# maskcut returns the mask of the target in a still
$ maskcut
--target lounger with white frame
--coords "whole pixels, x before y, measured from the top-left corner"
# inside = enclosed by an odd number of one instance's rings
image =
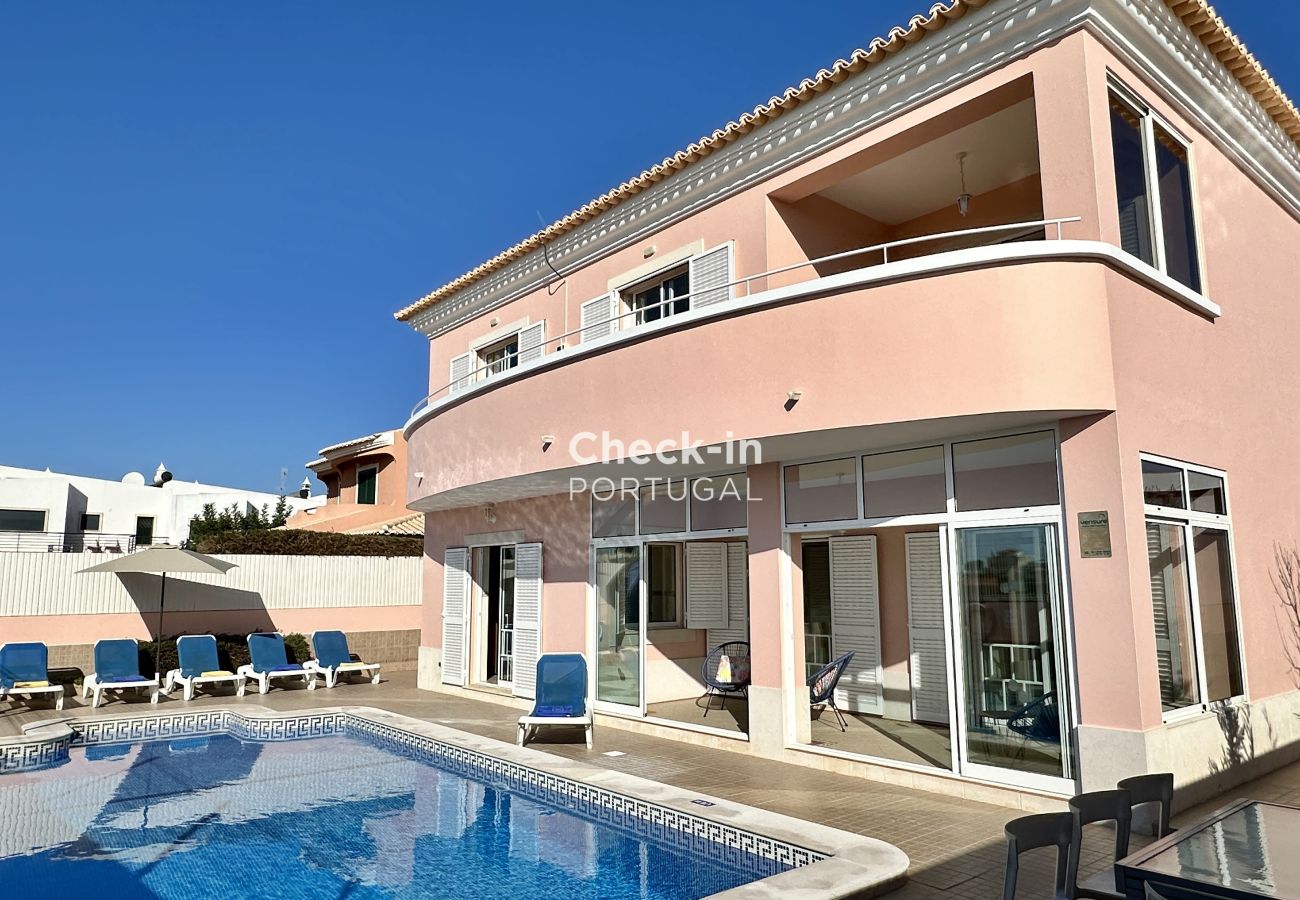
[[[233,684],[236,688],[237,696],[244,696],[247,676],[222,669],[219,663],[216,638],[211,635],[185,635],[177,638],[177,648],[179,667],[168,672],[164,681],[163,692],[169,694],[178,685],[183,687],[183,697],[186,702],[193,699],[196,690],[210,685]]]
[[[0,701],[17,696],[29,701],[37,696],[53,696],[56,709],[63,710],[64,686],[51,684],[48,675],[48,651],[45,643],[35,642],[0,644]]]
[[[536,669],[535,702],[532,712],[518,719],[518,743],[521,747],[534,735],[539,727],[552,725],[571,726],[583,726],[587,749],[591,749],[593,744],[593,720],[587,701],[588,680],[585,656],[575,654],[544,654],[538,660]]]
[[[82,698],[93,695],[92,708],[99,707],[105,692],[119,692],[127,690],[149,690],[151,703],[158,703],[159,683],[157,677],[148,678],[140,674],[138,643],[133,639],[109,639],[97,641],[94,647],[95,672],[84,679]]]
[[[310,691],[316,687],[315,675],[301,665],[289,663],[283,637],[279,632],[249,634],[247,638],[251,663],[239,667],[237,673],[257,682],[259,686],[259,693],[266,694],[270,688],[273,680],[287,678],[299,678],[303,680]]]
[[[326,688],[333,688],[341,675],[354,674],[361,674],[370,678],[371,683],[376,684],[380,682],[380,664],[367,663],[352,660],[346,635],[342,631],[334,630],[312,632],[310,639],[315,658],[306,662],[304,666],[307,670],[324,678]]]

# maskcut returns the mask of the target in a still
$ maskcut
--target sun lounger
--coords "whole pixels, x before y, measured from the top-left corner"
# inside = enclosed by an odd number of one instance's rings
[[[250,634],[247,638],[251,663],[239,667],[238,673],[258,682],[260,694],[267,694],[273,680],[285,678],[302,678],[308,689],[314,689],[316,685],[315,676],[301,665],[289,663],[282,635],[276,632]]]
[[[88,675],[83,683],[82,699],[93,694],[92,709],[99,706],[106,691],[119,692],[126,690],[149,690],[151,703],[158,703],[159,683],[157,678],[147,678],[139,672],[139,653],[137,641],[130,639],[109,639],[97,641],[94,647],[95,673]]]
[[[380,680],[380,664],[365,663],[352,660],[346,636],[342,631],[334,630],[312,632],[311,644],[316,657],[303,665],[307,670],[324,678],[326,688],[333,688],[337,683],[339,676],[349,674],[360,674],[368,676],[373,684],[378,684]]]
[[[178,685],[183,687],[183,700],[192,700],[196,690],[207,685],[222,684],[235,684],[238,697],[244,695],[247,676],[221,669],[218,657],[216,639],[211,635],[184,635],[177,639],[177,650],[179,667],[168,672],[164,683],[163,692],[169,694]]]
[[[550,725],[583,726],[587,748],[591,750],[593,741],[593,720],[586,701],[588,682],[585,658],[580,654],[544,654],[537,662],[535,705],[532,712],[518,719],[518,743],[521,747],[534,736],[539,727]]]
[[[64,686],[51,684],[48,675],[48,651],[45,644],[38,642],[8,643],[0,645],[0,700],[12,697],[22,697],[29,701],[37,696],[54,696],[56,709],[63,710]]]

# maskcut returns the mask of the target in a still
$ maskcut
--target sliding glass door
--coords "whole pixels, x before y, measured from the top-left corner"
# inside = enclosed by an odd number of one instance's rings
[[[644,630],[642,624],[640,546],[596,546],[593,553],[596,628],[596,701],[643,711],[642,665]]]
[[[1058,551],[1058,528],[1052,524],[1008,524],[955,529],[959,673],[962,686],[960,710],[962,721],[961,756],[963,772],[1031,787],[1069,776],[1067,690]]]

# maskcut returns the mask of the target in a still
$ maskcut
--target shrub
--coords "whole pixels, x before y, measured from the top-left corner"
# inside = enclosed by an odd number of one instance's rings
[[[302,555],[321,556],[372,556],[399,557],[420,556],[423,552],[423,537],[416,535],[355,535],[297,530],[263,530],[246,532],[227,532],[205,536],[195,542],[195,549],[200,552],[214,554]]]
[[[227,532],[254,533],[283,526],[293,512],[285,497],[280,496],[273,511],[267,506],[242,510],[235,503],[219,512],[213,503],[204,504],[201,513],[192,518],[189,527],[189,536],[185,543],[186,548],[192,549],[205,538]]]
[[[250,662],[246,636],[241,634],[216,634],[218,659],[223,669],[233,672],[239,667]],[[287,656],[290,662],[302,663],[313,657],[308,639],[298,632],[284,635]],[[161,643],[160,670],[163,674],[178,667],[177,637],[163,637]],[[141,641],[139,645],[139,660],[142,674],[153,672],[155,641]]]

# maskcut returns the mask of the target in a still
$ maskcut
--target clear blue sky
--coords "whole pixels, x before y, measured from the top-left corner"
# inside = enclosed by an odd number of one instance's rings
[[[690,5],[689,24],[636,3],[237,2],[0,4],[0,462],[114,478],[165,461],[178,477],[275,491],[286,467],[291,490],[319,446],[401,424],[427,384],[425,339],[390,317],[394,310],[537,229],[539,211],[548,223],[928,6],[930,0],[839,3],[699,2]],[[1262,0],[1221,3],[1236,28],[1294,97],[1300,92],[1295,28],[1278,26]]]

